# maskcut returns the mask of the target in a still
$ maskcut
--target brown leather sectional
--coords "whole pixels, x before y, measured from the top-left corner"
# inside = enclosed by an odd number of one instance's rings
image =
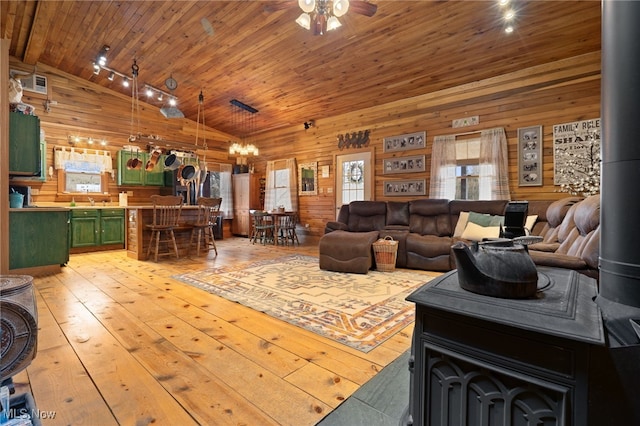
[[[494,215],[503,215],[508,202],[504,200],[488,201],[443,200],[439,199],[419,199],[407,202],[357,201],[341,207],[337,220],[326,223],[325,234],[320,241],[320,268],[329,270],[364,273],[375,265],[375,259],[371,251],[365,246],[372,240],[389,236],[399,242],[396,267],[437,271],[449,271],[457,267],[450,247],[458,241],[470,242],[454,234],[461,212],[473,212]],[[574,269],[596,278],[598,274],[600,196],[596,195],[583,200],[577,197],[568,197],[555,201],[529,201],[528,215],[537,215],[537,220],[529,233],[543,237],[543,242],[530,246],[530,254],[536,264]],[[358,247],[348,248],[357,241]]]

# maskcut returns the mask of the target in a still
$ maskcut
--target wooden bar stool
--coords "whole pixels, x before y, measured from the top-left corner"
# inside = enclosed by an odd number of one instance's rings
[[[189,253],[194,243],[194,238],[197,234],[196,241],[196,255],[200,256],[200,251],[201,240],[204,236],[204,248],[207,252],[212,249],[218,254],[214,236],[213,227],[217,225],[217,220],[222,198],[217,198],[199,197],[197,201],[198,209],[198,213],[196,222],[191,224],[192,228],[189,247]]]
[[[178,225],[182,207],[182,196],[168,196],[152,195],[151,198],[153,206],[153,223],[145,226],[151,230],[151,237],[147,252],[147,258],[148,260],[152,250],[154,251],[154,259],[157,263],[159,256],[167,255],[171,255],[171,245],[177,259],[179,257],[178,250],[175,237],[174,230]],[[167,251],[159,254],[160,242],[167,244]],[[166,235],[162,238],[163,233]]]

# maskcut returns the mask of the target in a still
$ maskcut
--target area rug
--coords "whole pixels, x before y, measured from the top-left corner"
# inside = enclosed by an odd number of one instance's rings
[[[382,343],[413,321],[415,306],[405,299],[411,292],[432,279],[431,275],[403,270],[388,272],[371,271],[367,274],[352,274],[324,271],[319,269],[317,256],[291,255],[273,259],[176,275],[172,278],[241,304],[366,353]]]

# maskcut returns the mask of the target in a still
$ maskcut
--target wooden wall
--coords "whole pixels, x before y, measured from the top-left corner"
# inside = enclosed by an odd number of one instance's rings
[[[132,104],[131,97],[113,91],[39,63],[36,71],[48,79],[48,96],[23,90],[23,102],[35,106],[47,143],[47,168],[53,165],[53,147],[58,146],[69,147],[68,136],[92,137],[97,141],[104,139],[108,142],[105,148],[94,144],[95,149],[104,149],[110,151],[114,160],[114,167],[117,167],[116,153],[125,145],[129,145],[128,139],[130,134],[156,135],[167,141],[195,145],[196,141],[196,122],[186,119],[167,119],[159,112],[159,108],[142,102],[139,103],[139,121],[135,118],[132,126]],[[207,162],[232,163],[227,152],[230,135],[211,129],[204,131],[201,124],[198,133],[198,147],[202,146],[205,137],[208,147],[206,154],[203,148],[196,149],[201,158],[206,155]],[[158,187],[122,186],[118,188],[116,180],[109,180],[108,197],[94,197],[98,202],[108,198],[112,202],[118,202],[118,193],[124,191],[132,191],[133,195],[128,202],[133,204],[148,203],[150,195],[162,192]],[[56,202],[69,203],[72,195],[57,193],[58,181],[57,171],[45,183],[26,182],[39,193],[33,197],[36,202]],[[32,73],[33,68],[28,67],[13,58],[9,58],[11,68]],[[50,112],[46,112],[43,103],[47,98],[58,103],[50,106]],[[76,196],[76,202],[87,202],[87,200]],[[91,147],[83,142],[77,148]],[[11,182],[20,183],[20,179],[15,178]]]
[[[510,187],[512,200],[558,199],[567,195],[558,191],[559,187],[553,185],[553,125],[569,122],[600,117],[600,51],[496,77],[383,105],[375,105],[375,98],[370,108],[339,116],[316,120],[314,127],[304,131],[303,124],[262,134],[257,139],[261,161],[295,156],[298,163],[317,161],[319,170],[322,165],[330,165],[330,177],[319,179],[319,192],[317,196],[302,196],[299,200],[301,224],[310,224],[310,234],[322,235],[325,222],[335,218],[334,191],[330,193],[326,189],[335,187],[335,155],[352,153],[354,149],[338,150],[337,135],[371,129],[370,146],[362,149],[373,150],[375,161],[375,200],[403,201],[407,198],[383,196],[382,181],[390,177],[382,174],[383,160],[395,156],[426,154],[426,169],[425,173],[403,174],[401,178],[425,178],[428,189],[431,163],[431,147],[434,136],[462,133],[503,126],[507,134],[509,151]],[[543,151],[543,185],[535,187],[518,187],[517,158],[517,128],[542,125],[544,134]],[[398,153],[383,153],[382,138],[424,130],[427,134],[427,149]],[[480,121],[478,125],[456,129],[452,128],[452,120],[477,115]],[[262,170],[262,163],[256,163],[256,170]]]
[[[426,86],[424,95],[378,106],[373,98],[370,108],[315,121],[315,126],[305,130],[302,124],[258,134],[254,138],[261,155],[253,160],[256,173],[264,174],[266,161],[295,157],[298,163],[318,162],[318,171],[324,165],[330,165],[329,178],[319,177],[317,196],[302,196],[299,200],[301,225],[309,224],[309,234],[322,235],[325,222],[335,218],[335,155],[353,153],[354,149],[338,150],[337,135],[368,129],[372,132],[369,146],[361,149],[373,151],[375,162],[375,200],[385,200],[382,191],[382,163],[385,158],[425,153],[427,169],[424,173],[402,175],[402,178],[425,178],[429,186],[431,146],[434,136],[460,133],[498,127],[504,127],[509,141],[510,183],[512,200],[557,199],[564,196],[553,183],[552,125],[600,117],[600,51],[432,93]],[[67,145],[67,136],[76,132],[80,135],[108,139],[110,150],[116,151],[126,144],[131,130],[131,100],[127,97],[50,68],[39,66],[38,71],[47,75],[52,92],[49,97],[59,103],[48,113],[43,112],[42,100],[25,91],[24,102],[36,105],[49,146]],[[543,186],[519,188],[517,170],[517,128],[543,125]],[[141,133],[161,135],[165,139],[195,143],[195,122],[184,119],[165,119],[155,107],[141,103]],[[403,153],[383,153],[382,138],[416,131],[427,131],[427,145],[424,151],[411,151]],[[226,152],[230,136],[211,129],[207,133],[208,147],[207,160],[232,163]],[[56,194],[56,178],[32,187],[40,189],[39,201],[66,201]],[[481,121],[478,125],[456,129],[452,128],[452,120],[477,115]],[[135,187],[133,200],[148,198],[149,191]],[[108,190],[117,201],[117,193],[128,188],[119,188],[112,181]],[[400,196],[386,199],[401,200]]]

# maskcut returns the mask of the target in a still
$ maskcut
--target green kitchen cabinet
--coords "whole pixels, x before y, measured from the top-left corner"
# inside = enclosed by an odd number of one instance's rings
[[[77,248],[119,244],[124,245],[124,227],[125,213],[124,209],[106,209],[94,208],[92,209],[73,209],[71,213],[71,248]]]
[[[118,169],[118,185],[144,185],[144,179],[143,175],[145,162],[143,153],[125,150],[120,150],[117,155]],[[126,164],[133,159],[138,159],[143,165],[137,169],[129,169]]]
[[[9,212],[9,269],[15,269],[54,265],[62,265],[67,263],[69,259],[69,211],[65,209],[43,209],[34,208],[30,209],[17,209]]]
[[[164,186],[164,165],[165,155],[161,155],[153,169],[148,172],[145,168],[147,162],[150,158],[150,154],[145,152],[139,152],[124,150],[118,151],[118,185],[135,185],[158,186]],[[126,166],[130,159],[138,159],[142,165],[137,169],[131,169]]]
[[[100,245],[119,244],[124,244],[125,238],[125,209],[102,209],[100,212]]]
[[[144,175],[144,185],[151,186],[164,186],[164,163],[166,156],[162,154],[158,159],[156,164],[154,168],[149,171],[145,170]],[[146,157],[145,163],[143,165],[143,169],[151,155],[145,153]]]
[[[9,174],[21,176],[33,176],[41,173],[40,119],[36,116],[23,114],[18,112],[9,112]]]
[[[97,209],[71,209],[71,248],[98,246],[99,245],[100,239],[100,211]]]

